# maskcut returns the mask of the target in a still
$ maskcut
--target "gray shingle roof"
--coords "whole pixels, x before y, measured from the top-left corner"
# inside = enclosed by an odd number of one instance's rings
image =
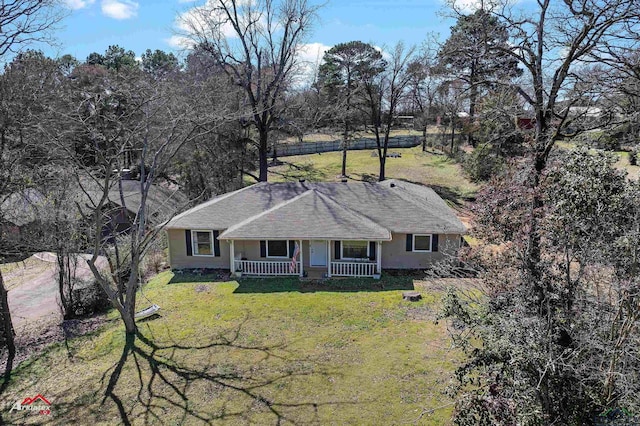
[[[398,233],[445,233],[462,234],[467,230],[454,213],[432,189],[411,183],[390,180],[378,183],[303,183],[297,182],[275,183],[259,183],[215,198],[191,209],[173,218],[165,227],[171,229],[211,229],[224,230],[232,227],[269,211],[269,217],[275,218],[281,215],[291,218],[291,213],[295,208],[297,216],[303,214],[303,208],[309,209],[305,215],[318,218],[323,215],[318,212],[314,212],[314,208],[323,208],[328,216],[317,222],[318,226],[308,232],[327,231],[344,227],[340,222],[328,224],[330,220],[337,221],[337,216],[329,214],[328,202],[321,206],[308,200],[332,200],[332,210],[337,211],[336,205],[358,216],[359,224],[365,218],[386,230]],[[289,208],[277,209],[279,205],[313,189],[316,194],[308,199],[302,197]],[[267,238],[264,233],[271,232],[265,228],[261,238]],[[281,232],[290,232],[287,227]],[[285,219],[277,223],[288,223]]]
[[[0,212],[4,219],[18,226],[22,226],[40,219],[53,209],[53,200],[47,194],[35,189],[28,189],[22,192],[11,194],[0,201]],[[152,185],[148,193],[146,203],[148,219],[151,223],[158,224],[171,217],[180,209],[184,208],[188,203],[188,198],[180,191],[163,187],[159,185]],[[85,179],[82,183],[83,191],[79,187],[70,189],[64,205],[66,209],[60,213],[72,216],[77,215],[76,201],[85,214],[89,212],[101,200],[102,192],[95,182]],[[142,200],[140,192],[140,181],[122,180],[122,188],[124,203],[124,207],[132,213],[137,213]],[[122,200],[115,180],[108,194],[108,201],[117,206],[122,206]]]
[[[373,240],[391,240],[391,234],[389,230],[356,212],[339,204],[316,189],[311,189],[262,213],[252,217],[231,227],[220,235],[219,239],[316,239],[327,238],[335,240],[352,240],[356,239]]]

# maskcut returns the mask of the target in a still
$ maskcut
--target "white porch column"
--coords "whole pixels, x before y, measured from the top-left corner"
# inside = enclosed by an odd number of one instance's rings
[[[376,270],[377,274],[381,274],[381,252],[382,242],[380,241],[378,241],[376,245],[376,261],[377,259]]]
[[[230,274],[233,276],[235,273],[235,253],[234,240],[230,240]]]
[[[328,267],[327,273],[327,277],[331,279],[331,240],[328,240],[327,243],[327,269]]]
[[[299,277],[303,277],[304,276],[303,265],[303,249],[302,240],[299,240],[299,244],[300,256],[299,258],[300,260]]]

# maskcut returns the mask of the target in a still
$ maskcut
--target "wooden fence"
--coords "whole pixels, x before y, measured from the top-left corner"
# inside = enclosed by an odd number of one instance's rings
[[[282,144],[278,144],[276,148],[277,157],[282,157],[300,155],[304,155],[327,152],[336,152],[342,150],[342,141],[338,140],[333,141],[309,142]],[[408,148],[417,146],[422,143],[422,136],[398,136],[390,138],[388,148]],[[349,141],[348,150],[357,150],[376,149],[377,147],[375,139],[369,138],[363,138],[351,141]],[[450,143],[450,134],[427,134],[427,146],[448,146]],[[456,136],[456,142],[461,143],[460,137]]]

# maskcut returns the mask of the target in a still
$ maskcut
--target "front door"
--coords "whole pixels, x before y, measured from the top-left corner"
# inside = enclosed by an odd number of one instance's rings
[[[310,241],[310,266],[327,266],[327,246],[326,241]]]

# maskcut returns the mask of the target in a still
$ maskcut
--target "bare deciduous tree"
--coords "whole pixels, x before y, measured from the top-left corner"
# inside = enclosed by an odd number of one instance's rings
[[[43,42],[51,44],[53,40],[52,33],[56,25],[64,18],[63,10],[57,0],[3,0],[0,9],[0,58],[5,58],[8,54],[17,52],[25,46]]]
[[[488,269],[487,281],[491,286],[489,297],[480,310],[486,309],[485,324],[473,321],[483,317],[473,315],[462,321],[472,329],[489,331],[481,339],[486,350],[480,350],[458,371],[463,387],[480,372],[483,378],[481,387],[461,401],[459,415],[469,422],[586,424],[601,410],[621,406],[636,409],[637,399],[629,398],[638,389],[637,374],[624,381],[626,367],[637,372],[637,354],[631,342],[638,337],[637,275],[631,277],[618,262],[635,269],[637,264],[637,186],[631,185],[611,167],[611,160],[599,159],[587,152],[576,153],[559,165],[556,180],[550,170],[552,152],[557,142],[568,135],[567,124],[574,120],[570,108],[599,93],[594,83],[601,85],[610,77],[609,59],[601,60],[615,47],[622,49],[637,42],[640,13],[639,2],[631,0],[588,0],[557,2],[545,0],[536,3],[535,9],[517,10],[506,4],[491,11],[505,24],[510,36],[510,46],[501,48],[524,68],[523,81],[506,83],[523,98],[535,117],[535,128],[531,136],[531,158],[501,181],[490,186],[478,207],[483,210],[487,240],[498,234],[503,247],[497,262]],[[470,312],[455,301],[447,307],[459,319]],[[591,79],[587,70],[595,60],[600,62],[599,79]],[[588,275],[590,266],[602,276]],[[602,298],[601,290],[611,296]]]
[[[433,122],[434,117],[432,116],[436,93],[440,78],[436,68],[436,61],[435,54],[429,44],[425,44],[416,57],[407,65],[407,72],[409,75],[409,81],[407,85],[407,95],[404,100],[400,109],[412,113],[416,116],[416,120],[422,131],[423,138],[422,143],[422,150],[426,151],[427,135],[427,128],[430,122]]]
[[[317,7],[310,5],[307,0],[259,0],[247,2],[235,0],[213,0],[181,16],[181,26],[186,29],[186,35],[196,46],[209,53],[221,71],[227,74],[232,82],[244,90],[249,110],[247,114],[257,133],[255,143],[259,158],[259,181],[266,181],[270,131],[274,128],[286,107],[283,96],[293,83],[299,65],[297,55],[315,19]]]
[[[334,122],[342,128],[342,164],[341,175],[346,178],[346,160],[350,142],[354,137],[357,120],[361,118],[365,97],[365,81],[370,81],[373,102],[381,102],[373,91],[374,83],[387,66],[380,51],[370,44],[358,41],[345,42],[334,46],[324,54],[322,63],[318,71],[318,80],[323,96],[327,99],[329,104],[333,104],[332,113]],[[378,108],[374,105],[374,111],[378,110],[383,107]]]
[[[34,176],[34,169],[47,158],[48,154],[39,142],[38,134],[36,128],[47,103],[51,98],[55,82],[53,61],[46,60],[40,52],[28,51],[19,55],[5,67],[4,73],[0,76],[0,262],[9,257],[25,258],[33,249],[33,241],[26,241],[22,238],[10,239],[4,232],[5,219],[4,204],[5,200],[25,190]],[[9,382],[16,352],[13,326],[3,278],[0,270],[0,313],[2,322],[0,334],[7,351],[7,359],[0,394],[4,391]],[[35,9],[22,25],[33,30],[39,26],[49,27],[55,23],[54,18],[40,15]],[[16,38],[15,42],[5,38],[4,50],[0,50],[0,58],[4,58],[13,46],[17,49],[20,43],[25,43],[31,39]],[[14,19],[21,23],[23,18],[14,14]],[[8,12],[3,9],[0,14]],[[12,24],[8,23],[10,29]]]
[[[364,105],[369,117],[368,125],[373,131],[375,137],[379,162],[379,181],[385,180],[385,169],[390,133],[396,121],[398,108],[411,77],[407,70],[407,66],[416,48],[405,49],[404,43],[399,42],[393,49],[385,69],[379,73],[367,73],[362,76],[363,92],[365,99]]]
[[[94,276],[120,314],[128,336],[135,336],[137,330],[135,322],[136,299],[140,280],[139,269],[142,257],[162,227],[151,226],[171,217],[163,217],[161,211],[153,211],[148,201],[150,192],[180,148],[189,141],[207,131],[204,122],[215,122],[224,115],[224,111],[210,111],[208,117],[198,117],[190,113],[198,101],[180,92],[180,88],[168,81],[159,82],[137,69],[113,71],[87,66],[76,68],[76,77],[70,85],[70,107],[60,113],[59,119],[67,123],[66,130],[48,134],[48,138],[58,149],[62,149],[77,168],[77,181],[84,194],[76,204],[92,229],[89,235],[92,257],[87,263]],[[125,180],[119,172],[132,163],[140,170],[139,181],[135,182],[135,201],[125,195]],[[108,270],[104,271],[100,264],[102,255],[108,261]],[[134,212],[124,226],[121,219],[128,211]],[[76,145],[80,141],[86,142],[81,152]]]

